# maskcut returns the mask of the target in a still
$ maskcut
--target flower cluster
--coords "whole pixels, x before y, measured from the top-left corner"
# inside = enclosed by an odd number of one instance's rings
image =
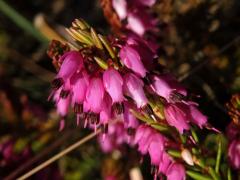
[[[60,67],[57,75],[52,84],[53,89],[51,96],[54,100],[58,111],[62,118],[60,125],[60,130],[64,129],[65,119],[71,106],[77,117],[77,124],[84,121],[85,126],[96,128],[101,127],[103,132],[99,138],[104,151],[108,152],[124,143],[126,143],[132,146],[137,144],[141,154],[149,154],[151,159],[152,165],[157,167],[155,173],[156,177],[160,173],[165,175],[172,179],[185,179],[185,170],[182,164],[175,161],[166,151],[166,145],[169,141],[167,137],[153,129],[153,127],[159,129],[163,128],[177,134],[181,135],[188,132],[193,124],[201,128],[207,125],[207,117],[198,110],[198,104],[189,100],[187,91],[170,73],[166,73],[161,69],[157,68],[155,59],[157,56],[153,46],[133,34],[121,39],[117,38],[108,39],[97,33],[85,22],[81,20],[74,20],[72,27],[67,30],[73,38],[81,46],[72,50],[67,51],[57,60]],[[113,119],[119,120],[116,124],[111,124]],[[140,119],[146,123],[141,123]],[[171,144],[175,144],[171,140]],[[182,148],[177,147],[178,150]]]
[[[234,168],[239,170],[240,168],[240,128],[239,124],[230,123],[228,127],[227,128],[227,136],[229,140],[228,155],[229,160],[231,164]]]
[[[180,180],[185,179],[185,169],[183,165],[174,161],[167,153],[165,150],[167,145],[168,139],[163,136],[150,127],[143,125],[141,125],[137,130],[136,135],[134,141],[134,143],[138,144],[138,149],[141,153],[142,154],[149,154],[151,159],[151,164],[156,167],[155,170],[155,177],[160,173],[161,173],[167,176],[169,180]]]
[[[157,23],[157,22],[149,12],[149,7],[153,6],[155,4],[156,0],[128,0],[130,1],[124,0],[112,0],[112,5],[118,16],[121,21],[127,20],[126,28],[134,32],[140,36],[143,36],[146,32],[154,29]]]
[[[232,120],[232,121],[228,126],[226,130],[226,134],[229,141],[228,153],[228,157],[232,167],[238,170],[240,169],[240,125],[239,121],[240,109],[240,94],[238,93],[239,94],[234,94],[231,98],[230,102],[227,103],[226,106],[228,110],[228,112]]]

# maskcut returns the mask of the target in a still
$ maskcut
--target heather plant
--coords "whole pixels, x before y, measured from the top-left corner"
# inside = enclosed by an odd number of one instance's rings
[[[46,70],[40,69],[41,76],[35,71],[34,66],[24,67],[45,81],[51,81],[51,87],[50,92],[38,92],[48,98],[44,98],[51,110],[47,111],[42,107],[29,102],[27,94],[21,97],[20,102],[22,109],[18,111],[14,109],[14,103],[19,101],[9,100],[6,91],[0,91],[1,118],[5,119],[10,122],[11,126],[20,119],[19,127],[24,122],[21,131],[25,132],[24,137],[18,138],[12,133],[0,138],[0,168],[13,171],[5,179],[14,179],[20,175],[19,179],[26,179],[30,177],[40,179],[74,179],[95,178],[99,176],[107,180],[142,179],[150,174],[150,179],[159,179],[178,180],[191,179],[202,180],[239,179],[240,165],[240,97],[237,92],[224,107],[216,99],[216,95],[208,83],[203,79],[201,74],[195,79],[191,76],[205,65],[210,65],[206,69],[222,68],[226,67],[227,59],[220,54],[237,43],[239,36],[218,50],[215,46],[207,44],[208,39],[200,40],[198,44],[204,44],[203,50],[195,53],[198,40],[189,40],[191,26],[183,35],[177,18],[183,18],[199,7],[207,8],[211,17],[222,7],[225,1],[218,5],[214,0],[210,2],[200,1],[188,1],[184,3],[175,1],[137,0],[99,0],[104,15],[110,26],[111,32],[97,27],[80,18],[75,18],[70,26],[61,30],[64,35],[59,35],[44,23],[44,28],[40,29],[43,35],[23,18],[15,18],[20,16],[0,0],[1,10],[15,21],[20,20],[20,27],[27,31],[44,45],[47,41],[43,34],[50,40],[46,55],[52,60],[52,67],[54,74]],[[211,113],[219,114],[214,107],[228,114],[232,121],[219,122],[226,117],[213,118]],[[208,37],[220,27],[219,22],[213,20],[205,36]],[[196,62],[191,64],[192,70],[183,59],[193,55]],[[207,99],[201,91],[195,92],[198,87],[193,85],[198,82],[209,97]],[[95,143],[89,144],[84,147],[78,147],[95,137]],[[49,166],[49,165],[65,155],[64,160]],[[46,161],[41,161],[48,153],[52,156]],[[71,156],[65,156],[75,149],[77,154]],[[206,71],[203,75],[210,78],[214,77]],[[180,72],[173,72],[174,65]],[[220,81],[226,81],[220,74]],[[80,135],[84,135],[80,140],[76,141]],[[21,80],[20,87],[25,87]],[[37,162],[42,162],[32,169]],[[210,103],[209,99],[214,101],[214,105]],[[55,142],[48,147],[50,141]],[[204,62],[196,63],[205,58]],[[55,154],[56,149],[61,152]],[[20,167],[21,161],[25,163]],[[184,47],[184,41],[188,46]],[[235,80],[235,88],[238,82]],[[74,139],[76,142],[70,145]]]

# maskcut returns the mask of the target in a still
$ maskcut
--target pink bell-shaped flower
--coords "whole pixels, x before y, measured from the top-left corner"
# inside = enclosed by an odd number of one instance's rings
[[[207,123],[207,116],[203,115],[197,108],[196,106],[192,105],[189,106],[190,111],[191,119],[192,122],[197,125],[201,128]]]
[[[83,66],[83,58],[81,54],[79,52],[75,51],[71,51],[66,53],[60,58],[60,61],[62,61],[62,64],[57,76],[58,77],[63,79],[64,81],[70,78],[77,70],[81,70]]]
[[[144,85],[142,81],[142,80],[132,73],[129,73],[124,76],[124,89],[129,96],[136,102],[138,108],[140,108],[146,105],[148,101],[145,95],[143,87]]]
[[[83,73],[79,73],[75,74],[71,79],[72,89],[73,96],[72,94],[72,101],[73,103],[82,104],[85,99],[87,89],[89,85],[89,80],[88,76],[85,72]]]
[[[65,125],[65,121],[64,117],[67,115],[69,108],[69,107],[71,103],[71,96],[69,95],[64,98],[61,98],[60,95],[61,91],[62,93],[62,89],[58,89],[60,90],[57,90],[54,96],[54,101],[55,99],[58,114],[63,118],[60,121],[59,131],[62,131],[64,129]]]
[[[104,70],[103,77],[103,82],[105,89],[111,97],[113,102],[113,103],[118,102],[122,102],[124,98],[123,95],[123,87],[122,89],[123,84],[123,80],[121,76],[118,71],[112,68],[109,69],[105,71]]]
[[[190,128],[189,124],[188,106],[182,103],[177,103],[175,104],[166,104],[164,111],[165,117],[169,125],[173,126],[182,134],[184,130],[189,130]]]
[[[102,105],[102,109],[100,113],[100,123],[103,124],[107,124],[112,117],[111,109],[112,101],[111,97],[106,93],[105,93]]]
[[[58,91],[57,90],[54,96],[54,101],[55,99],[58,114],[62,116],[63,117],[65,117],[67,115],[68,111],[71,101],[71,96],[67,96],[66,98],[60,98],[60,94],[61,90],[60,88]]]
[[[159,172],[164,173],[162,174],[166,174],[169,167],[172,163],[173,160],[172,159],[168,154],[169,153],[163,152],[162,157],[161,155],[161,159],[159,165],[159,169],[158,167]]]
[[[186,179],[186,175],[184,166],[178,163],[173,163],[168,169],[166,175],[168,180],[184,180]]]
[[[147,71],[144,66],[143,64],[140,56],[136,49],[135,50],[132,46],[126,45],[120,50],[120,57],[125,66],[127,67],[142,77],[145,77]]]
[[[137,129],[134,141],[135,144],[138,144],[138,149],[141,153],[142,155],[147,154],[149,146],[151,142],[152,141],[149,141],[150,138],[153,132],[152,133],[152,129],[144,125],[141,126],[137,128],[139,129]]]
[[[124,102],[124,116],[123,114],[124,120],[124,124],[126,128],[130,128],[134,129],[138,127],[139,123],[139,122],[136,118],[130,111],[130,109],[135,109],[137,108],[133,108],[135,107],[127,102]]]
[[[140,4],[144,6],[150,7],[154,5],[156,2],[156,0],[133,0],[134,2]]]
[[[230,145],[228,149],[228,155],[231,165],[236,169],[240,169],[240,140],[238,139],[233,140],[230,144]]]
[[[145,33],[147,31],[154,28],[155,24],[156,24],[155,20],[151,17],[151,15],[146,12],[144,8],[142,8],[138,7],[128,13],[127,19],[128,21],[127,28],[128,28],[140,36],[143,36]]]
[[[121,20],[125,19],[127,15],[127,4],[126,0],[112,0],[112,5],[117,14],[120,19]]]
[[[104,88],[102,80],[99,78],[92,78],[90,81],[86,94],[86,98],[87,104],[88,104],[91,111],[95,113],[100,113],[100,112],[102,109],[102,104],[104,96],[105,91]]]
[[[173,92],[178,93],[184,96],[188,95],[187,94],[187,92],[184,87],[179,84],[176,79],[174,79],[171,75],[167,74],[163,75],[154,76],[153,81],[153,86],[155,91],[158,95],[163,97],[167,100],[170,101],[171,95]]]
[[[150,156],[151,160],[151,164],[157,166],[160,164],[161,160],[164,150],[164,140],[163,136],[162,136],[158,133],[154,133],[156,134],[152,135],[151,139],[148,141],[151,141],[150,146],[149,144],[148,152]]]

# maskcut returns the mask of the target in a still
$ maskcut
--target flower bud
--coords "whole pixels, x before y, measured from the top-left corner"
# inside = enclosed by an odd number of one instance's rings
[[[193,166],[194,164],[192,156],[189,150],[187,149],[183,149],[181,153],[181,155],[183,159],[188,165]]]

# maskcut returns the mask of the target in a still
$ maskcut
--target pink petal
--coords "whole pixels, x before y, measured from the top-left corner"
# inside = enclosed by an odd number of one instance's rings
[[[124,76],[124,89],[129,96],[131,96],[136,103],[138,108],[140,108],[146,105],[148,101],[145,95],[143,87],[143,83],[141,79],[140,79],[135,75],[133,73],[129,73]]]
[[[100,78],[92,78],[90,81],[90,83],[86,93],[86,100],[90,107],[91,111],[95,113],[99,113],[100,112],[102,108],[102,104],[104,95],[104,89],[102,81]]]
[[[123,97],[123,92],[122,88],[123,84],[123,80],[121,76],[118,71],[112,68],[107,70],[106,70],[103,75],[103,81],[105,89],[109,94],[111,97],[113,101],[113,103],[118,102],[122,102],[124,98]]]
[[[145,77],[147,71],[144,66],[143,64],[140,56],[136,49],[128,45],[125,45],[120,51],[120,57],[123,63],[130,69],[142,77]]]

